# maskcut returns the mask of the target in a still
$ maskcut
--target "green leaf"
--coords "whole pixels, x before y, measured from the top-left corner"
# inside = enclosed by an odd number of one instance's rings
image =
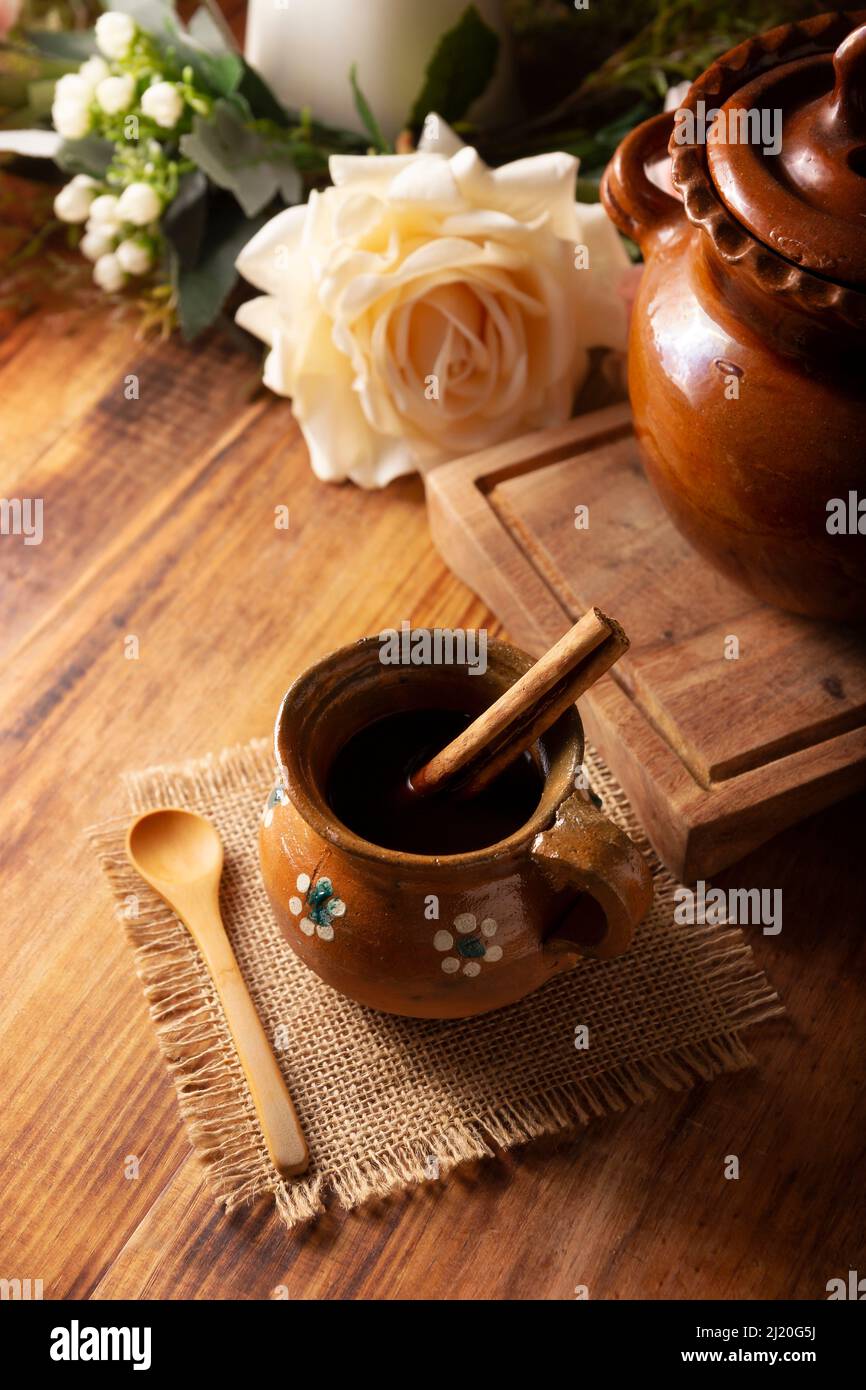
[[[130,15],[144,32],[154,41],[161,52],[172,59],[178,70],[190,65],[200,89],[216,96],[228,96],[236,90],[243,76],[244,64],[239,54],[227,46],[216,24],[205,9],[196,11],[187,30],[182,29],[173,3],[168,0],[112,0],[102,0],[105,9],[119,10]]]
[[[52,31],[44,30],[25,30],[24,35],[28,42],[40,53],[50,57],[76,61],[79,65],[95,53],[97,49],[93,32],[69,31]]]
[[[56,83],[53,79],[40,78],[28,84],[28,109],[35,113],[38,120],[44,120],[50,115]]]
[[[202,5],[192,15],[187,25],[187,31],[197,43],[210,52],[215,54],[236,53],[233,43],[229,42],[213,15],[206,5]]]
[[[115,153],[115,148],[112,142],[104,140],[96,136],[88,136],[78,140],[65,140],[55,158],[55,162],[62,170],[71,174],[83,173],[98,179],[102,179]]]
[[[194,268],[182,270],[176,257],[172,257],[172,277],[178,293],[178,310],[183,336],[189,342],[217,319],[238,278],[234,263],[242,248],[267,220],[268,214],[264,213],[253,219],[244,218],[235,204],[227,204],[210,224],[204,253]]]
[[[202,6],[193,14],[185,33],[181,30],[173,46],[181,66],[188,64],[192,67],[202,86],[214,95],[229,96],[237,90],[243,77],[245,65],[243,59],[233,46],[229,44],[209,10]]]
[[[183,44],[178,51],[189,62],[200,81],[211,94],[222,96],[229,96],[237,90],[243,77],[244,65],[239,55],[232,53],[213,55],[204,53],[192,54],[187,46]]]
[[[162,233],[174,247],[181,271],[194,266],[199,261],[207,234],[208,210],[210,185],[202,171],[197,169],[184,175],[180,182],[178,193],[168,206],[161,220],[160,228]]]
[[[28,99],[28,90],[31,84],[26,76],[7,74],[0,72],[0,108],[4,108],[8,111],[14,111],[27,105]],[[25,122],[16,122],[23,126]]]
[[[245,98],[256,119],[268,119],[285,128],[290,122],[287,112],[261,75],[244,61],[242,78],[237,90],[238,94]]]
[[[409,122],[412,129],[420,129],[428,113],[435,112],[450,123],[460,120],[488,86],[495,70],[500,44],[499,36],[482,19],[473,3],[467,7],[457,25],[442,36],[426,71],[424,85],[413,107]]]
[[[130,15],[141,29],[151,35],[158,35],[164,32],[166,24],[177,27],[177,16],[175,7],[171,0],[100,0],[103,9],[107,11],[119,11]]]
[[[390,153],[390,147],[384,136],[368,102],[360,88],[357,77],[357,65],[353,65],[350,71],[350,79],[356,108],[363,125],[369,136],[372,144],[378,153]]]
[[[301,191],[300,177],[294,168],[288,149],[281,153],[258,132],[247,127],[228,101],[217,101],[211,118],[195,116],[192,131],[180,139],[181,152],[198,166],[215,185],[232,193],[248,218],[254,217],[279,194],[288,202],[297,201]]]

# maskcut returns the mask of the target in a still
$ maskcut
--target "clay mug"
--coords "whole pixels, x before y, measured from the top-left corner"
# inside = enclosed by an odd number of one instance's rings
[[[327,778],[336,753],[353,735],[379,717],[399,711],[449,709],[474,717],[533,665],[530,657],[504,641],[488,642],[486,673],[469,675],[460,665],[382,665],[379,639],[368,638],[325,657],[296,680],[283,699],[274,729],[277,783],[267,802],[259,835],[263,881],[281,931],[297,955],[328,984],[358,1002],[383,1011],[417,1017],[456,1018],[482,1013],[518,1000],[585,957],[606,958],[625,952],[652,902],[652,876],[638,848],[574,787],[584,754],[584,734],[576,707],[571,707],[540,740],[536,751],[544,779],[539,804],[529,820],[509,837],[486,848],[446,856],[400,853],[368,842],[335,819],[326,799]]]

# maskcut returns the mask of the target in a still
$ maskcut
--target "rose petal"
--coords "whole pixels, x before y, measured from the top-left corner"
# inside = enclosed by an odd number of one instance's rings
[[[452,163],[438,155],[419,154],[412,158],[393,178],[388,190],[389,201],[423,206],[428,205],[442,211],[464,208],[465,201],[453,171]]]
[[[414,159],[415,155],[332,155],[329,160],[329,173],[335,187],[340,188],[351,185],[355,188],[384,195],[391,181],[397,173]]]
[[[262,296],[242,303],[236,313],[236,320],[240,326],[272,347],[275,332],[280,327],[281,315],[276,299],[269,296]]]
[[[464,148],[465,144],[446,121],[435,112],[430,112],[425,120],[418,146],[418,151],[424,153],[436,153],[450,158]]]
[[[308,206],[300,205],[289,208],[278,214],[261,228],[242,249],[235,262],[238,271],[255,287],[269,293],[278,294],[285,288],[286,268],[291,262],[300,246],[308,213]]]
[[[576,183],[579,163],[573,156],[563,153],[544,154],[520,160],[496,169],[487,167],[475,150],[468,146],[450,160],[457,184],[466,201],[475,206],[505,212],[511,217],[526,222],[531,222],[540,217],[549,217],[553,231],[558,237],[571,238],[574,232]]]

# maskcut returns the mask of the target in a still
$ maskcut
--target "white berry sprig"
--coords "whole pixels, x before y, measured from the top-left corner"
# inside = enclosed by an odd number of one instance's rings
[[[95,40],[100,51],[56,83],[51,115],[57,132],[68,142],[94,137],[111,142],[116,149],[102,181],[79,173],[57,194],[53,208],[60,221],[84,227],[79,249],[94,264],[93,280],[107,293],[118,293],[132,280],[148,275],[160,259],[162,244],[159,221],[177,192],[181,175],[194,166],[178,157],[177,147],[194,114],[209,115],[213,99],[196,89],[192,69],[172,67],[172,56],[161,51],[129,14],[109,10],[96,21]]]

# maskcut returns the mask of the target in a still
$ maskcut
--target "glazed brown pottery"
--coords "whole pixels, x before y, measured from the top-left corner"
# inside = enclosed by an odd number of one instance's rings
[[[627,951],[635,927],[652,905],[652,878],[640,851],[574,787],[585,747],[577,708],[571,707],[545,734],[536,748],[540,801],[527,820],[502,840],[467,852],[433,855],[382,848],[339,822],[327,799],[331,770],[340,750],[358,733],[383,716],[429,709],[475,717],[532,666],[531,658],[503,641],[488,642],[486,673],[471,675],[456,665],[382,665],[379,639],[369,638],[334,653],[301,676],[284,697],[276,723],[275,742],[278,781],[265,809],[260,837],[262,876],[280,928],[294,950],[323,980],[347,996],[376,1009],[418,1017],[456,1018],[477,1014],[516,1001],[586,956],[606,958]],[[381,795],[381,786],[372,778],[369,797]]]
[[[723,573],[769,603],[816,617],[862,621],[866,612],[866,11],[824,16],[774,30],[731,50],[693,84],[680,112],[656,116],[626,137],[605,175],[601,195],[614,222],[640,245],[646,265],[634,311],[629,354],[629,385],[635,425],[647,473],[675,523],[696,548]],[[681,196],[673,197],[647,174],[670,150],[669,177]]]

